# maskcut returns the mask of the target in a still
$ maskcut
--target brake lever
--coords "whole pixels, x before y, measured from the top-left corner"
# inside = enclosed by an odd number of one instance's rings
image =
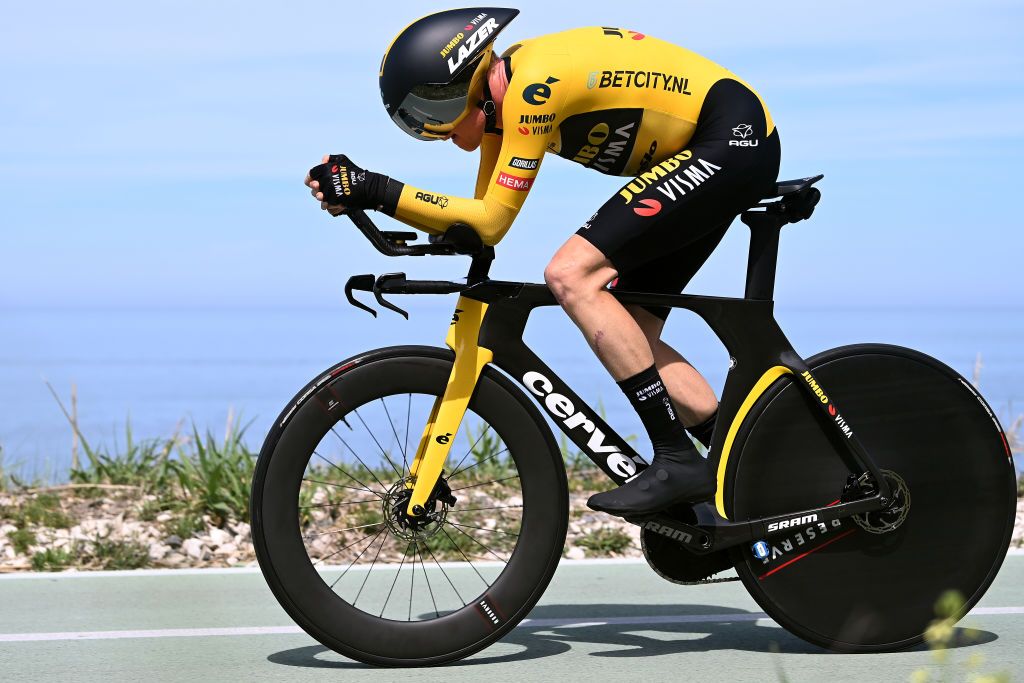
[[[351,276],[346,283],[344,290],[349,303],[355,307],[369,312],[373,317],[377,318],[377,312],[354,298],[353,290],[357,289],[363,291],[368,291],[375,292],[375,280],[373,274],[364,274],[360,275]],[[378,301],[381,301],[378,295]]]
[[[383,307],[391,310],[403,316],[408,320],[410,315],[404,310],[385,300],[382,295],[382,289],[385,285],[404,283],[406,278],[404,273],[391,273],[387,274],[383,274],[377,278],[372,288],[376,301]]]

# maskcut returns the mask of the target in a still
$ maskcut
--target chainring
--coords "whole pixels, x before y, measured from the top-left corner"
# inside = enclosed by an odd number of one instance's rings
[[[641,528],[641,548],[648,564],[659,576],[671,582],[684,585],[694,585],[738,580],[738,577],[721,578],[715,579],[711,578],[714,574],[730,569],[734,566],[727,550],[722,550],[703,555],[692,553],[677,541],[646,528]],[[697,524],[697,518],[692,508],[686,505],[671,508],[665,512],[689,524]]]

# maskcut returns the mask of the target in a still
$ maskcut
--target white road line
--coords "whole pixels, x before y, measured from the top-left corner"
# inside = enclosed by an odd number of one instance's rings
[[[303,633],[298,626],[266,626],[260,627],[200,628],[178,629],[28,633],[0,634],[0,643],[62,641],[200,637],[271,635],[291,635]],[[516,628],[578,628],[592,626],[619,625],[636,625],[746,622],[763,620],[774,624],[764,613],[737,613],[719,614],[615,617],[544,619],[525,619]],[[972,609],[971,616],[1024,614],[1024,607],[988,607]]]

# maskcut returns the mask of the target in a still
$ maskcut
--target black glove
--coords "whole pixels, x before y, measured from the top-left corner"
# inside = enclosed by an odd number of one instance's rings
[[[309,174],[311,178],[319,183],[319,191],[323,193],[323,201],[330,205],[342,205],[348,208],[384,210],[392,214],[401,191],[402,184],[392,180],[387,176],[362,169],[354,164],[347,155],[330,155],[327,163],[321,164],[310,169]]]

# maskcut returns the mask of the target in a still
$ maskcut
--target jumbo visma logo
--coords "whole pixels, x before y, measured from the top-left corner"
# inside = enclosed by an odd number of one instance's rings
[[[804,371],[801,376],[814,394],[823,405],[827,407],[827,412],[843,435],[847,438],[852,438],[853,434],[852,428],[848,424],[843,416],[837,409],[814,378],[809,371]]]
[[[670,202],[674,202],[691,192],[706,182],[723,168],[702,158],[693,158],[692,151],[686,150],[669,158],[636,177],[618,193],[629,206],[636,197],[650,187],[654,187]],[[654,199],[644,198],[634,210],[636,214],[643,216],[656,215],[661,209],[661,202]],[[692,160],[692,163],[684,166],[684,162]]]

